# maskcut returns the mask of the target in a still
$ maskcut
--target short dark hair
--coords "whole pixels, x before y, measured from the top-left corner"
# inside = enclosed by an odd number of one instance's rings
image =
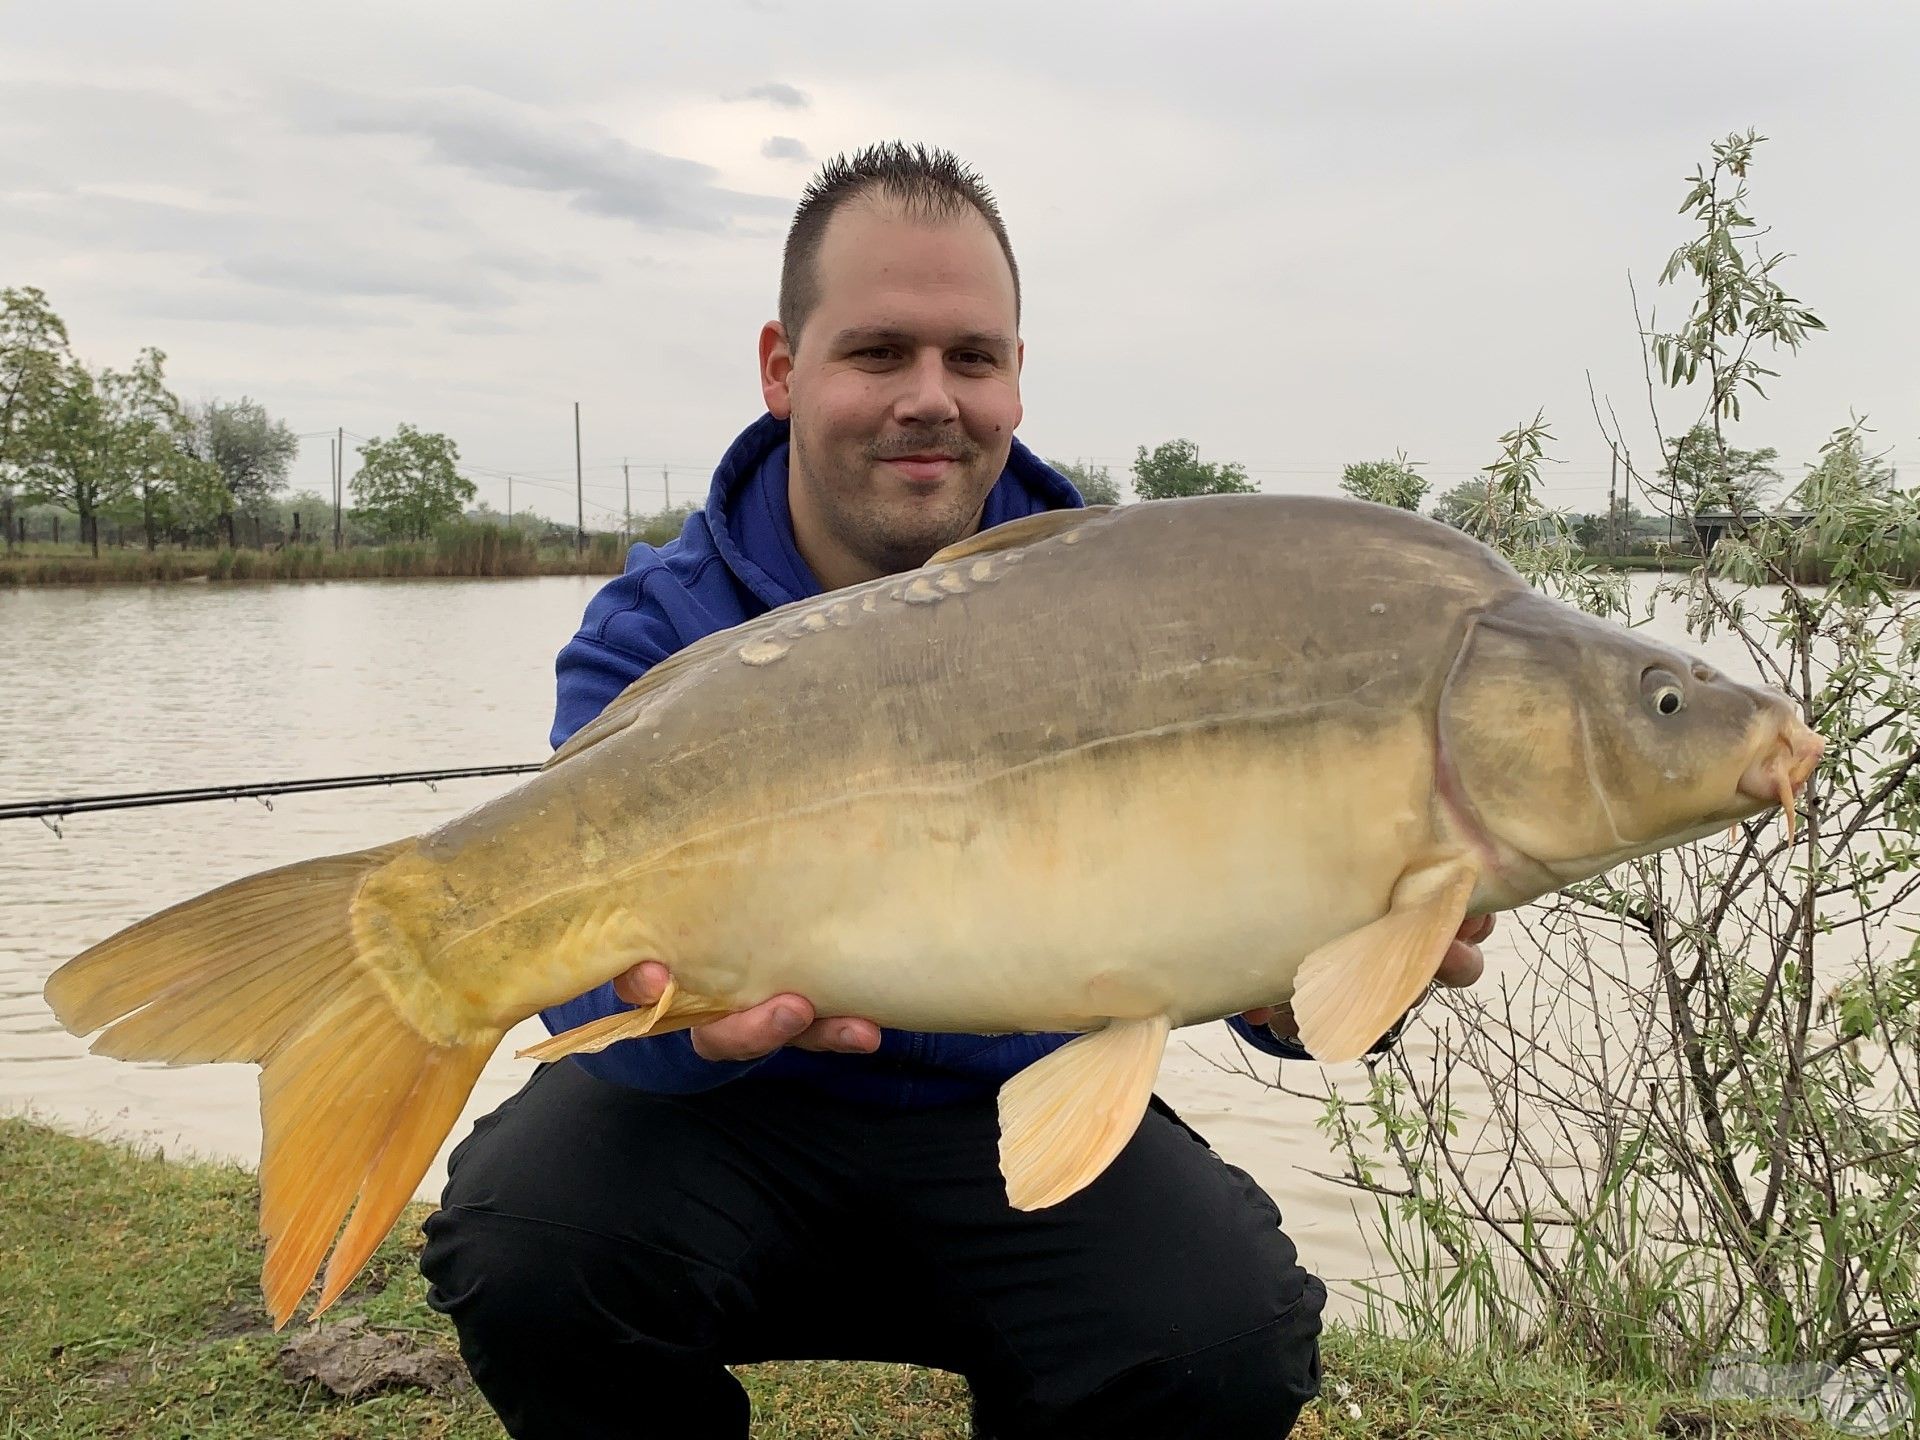
[[[969,206],[988,224],[1012,272],[1017,323],[1020,311],[1020,278],[1008,235],[995,200],[979,175],[947,151],[893,140],[829,159],[806,187],[790,228],[783,256],[778,313],[790,346],[796,346],[800,330],[820,300],[817,257],[832,215],[850,201],[877,191],[921,219],[944,220],[960,216]]]

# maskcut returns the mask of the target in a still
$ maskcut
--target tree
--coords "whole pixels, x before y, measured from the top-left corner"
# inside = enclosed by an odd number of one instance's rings
[[[141,352],[130,372],[104,371],[98,379],[107,466],[115,472],[115,491],[137,500],[147,550],[156,549],[156,532],[170,527],[176,519],[206,508],[210,497],[216,502],[223,488],[217,466],[191,453],[188,416],[164,380],[165,353],[150,347]]]
[[[1481,539],[1486,539],[1498,528],[1494,520],[1494,502],[1490,480],[1477,478],[1462,481],[1438,496],[1431,512],[1434,518]]]
[[[1069,479],[1088,506],[1123,504],[1119,485],[1112,479],[1109,468],[1103,465],[1096,466],[1080,462],[1069,463],[1050,459],[1048,464]]]
[[[401,424],[391,440],[374,439],[357,448],[363,463],[350,485],[358,513],[382,534],[401,539],[426,539],[436,523],[458,518],[477,493],[475,485],[457,472],[458,449],[448,436]]]
[[[1650,527],[1650,518],[1628,499],[1615,499],[1610,512],[1597,512],[1580,515],[1574,522],[1574,536],[1587,552],[1616,553],[1617,547],[1624,544],[1630,548],[1635,537]]]
[[[1852,505],[1864,501],[1888,501],[1897,494],[1895,472],[1882,455],[1869,455],[1864,447],[1865,422],[1856,419],[1852,424],[1835,431],[1821,451],[1821,459],[1813,465],[1792,494],[1793,504],[1806,509]]]
[[[1437,499],[1433,517],[1506,550],[1529,579],[1560,566],[1566,554],[1575,547],[1572,527],[1565,517],[1547,508],[1539,499],[1542,465],[1549,463],[1544,444],[1553,438],[1541,412],[1530,422],[1522,423],[1500,437],[1501,455],[1479,473],[1483,477],[1460,482]]]
[[[83,365],[68,363],[59,374],[56,392],[47,413],[47,439],[41,454],[26,472],[26,492],[30,503],[52,503],[68,509],[79,518],[82,541],[90,544],[96,558],[99,552],[98,515],[101,510],[119,503],[130,493],[126,475],[116,464],[113,429],[99,383]]]
[[[1351,463],[1344,467],[1339,488],[1356,498],[1417,512],[1430,484],[1401,451],[1393,459]]]
[[[1133,466],[1133,490],[1143,500],[1158,500],[1210,494],[1256,493],[1257,488],[1248,480],[1244,467],[1236,463],[1202,463],[1197,443],[1184,439],[1177,439],[1158,445],[1150,455],[1144,446],[1139,447]]]
[[[1668,462],[1660,472],[1666,493],[1681,513],[1694,516],[1704,511],[1726,511],[1738,516],[1757,513],[1782,477],[1775,466],[1778,456],[1774,447],[1749,451],[1726,446],[1711,424],[1697,423],[1682,437],[1668,439]]]
[[[26,481],[29,468],[43,456],[52,435],[51,411],[58,394],[60,374],[69,361],[67,331],[38,288],[0,289],[0,529],[4,529],[7,549],[12,550],[15,534],[15,503]]]
[[[211,401],[190,411],[190,453],[214,466],[223,481],[227,502],[220,517],[227,545],[234,545],[234,512],[253,513],[287,483],[289,470],[298,450],[298,441],[285,423],[273,419],[260,404],[244,396],[238,402]]]
[[[1910,1433],[1920,1225],[1915,1158],[1920,1148],[1920,956],[1907,922],[1920,898],[1913,839],[1920,798],[1912,645],[1920,630],[1920,593],[1908,587],[1920,502],[1850,444],[1858,425],[1837,432],[1795,499],[1808,518],[1763,515],[1720,542],[1697,570],[1657,582],[1656,597],[1692,638],[1727,655],[1726,673],[1758,675],[1829,738],[1797,828],[1759,816],[1655,857],[1627,861],[1542,900],[1513,936],[1521,981],[1486,998],[1450,997],[1431,1066],[1396,1051],[1355,1098],[1330,1100],[1323,1124],[1340,1140],[1348,1183],[1376,1202],[1384,1269],[1406,1282],[1391,1303],[1414,1336],[1519,1345],[1638,1380],[1843,1395],[1830,1414],[1857,1433]],[[1714,381],[1714,411],[1735,392],[1752,357],[1810,328],[1769,272],[1728,239],[1731,230],[1763,231],[1739,203],[1755,136],[1717,142],[1684,207],[1703,232],[1686,271],[1699,292],[1678,344],[1637,326],[1662,384],[1677,389],[1695,372]],[[1823,560],[1818,583],[1795,572],[1812,538]],[[1569,564],[1550,580],[1554,592],[1586,584]],[[1464,1103],[1492,1120],[1458,1126]],[[1515,685],[1516,711],[1535,702]]]

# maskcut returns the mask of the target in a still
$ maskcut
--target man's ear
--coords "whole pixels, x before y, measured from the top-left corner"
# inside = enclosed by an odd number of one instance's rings
[[[789,419],[791,414],[790,378],[793,366],[792,354],[784,328],[778,321],[769,321],[763,326],[759,336],[758,348],[760,379],[765,407],[777,419]]]
[[[1016,399],[1015,415],[1013,425],[1016,430],[1024,417],[1024,407],[1019,398],[1020,382],[1023,373],[1025,348],[1023,339],[1017,342],[1014,381],[1014,387]]]

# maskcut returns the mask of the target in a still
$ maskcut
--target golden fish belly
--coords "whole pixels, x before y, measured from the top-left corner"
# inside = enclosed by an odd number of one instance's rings
[[[1431,764],[1413,721],[1368,732],[1216,730],[1114,743],[974,781],[939,784],[900,781],[756,817],[714,817],[702,830],[605,868],[446,947],[436,967],[451,986],[522,1013],[578,995],[643,958],[668,963],[683,989],[738,1006],[787,990],[807,995],[821,1013],[864,1015],[890,1027],[982,1033],[1090,1028],[1108,1018],[1167,1014],[1183,1025],[1287,998],[1297,962],[1319,944],[1379,917],[1409,858],[1431,847]]]

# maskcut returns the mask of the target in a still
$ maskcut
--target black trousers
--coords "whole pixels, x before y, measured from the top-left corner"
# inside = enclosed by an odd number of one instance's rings
[[[524,1440],[746,1437],[750,1405],[726,1366],[766,1359],[840,1358],[902,1361],[959,1373],[970,1383],[981,1436],[1280,1440],[1318,1389],[1322,1282],[1301,1268],[1272,1201],[1156,1099],[1134,1139],[1104,1176],[1059,1206],[1024,1214],[1007,1205],[997,1164],[997,1118],[992,1100],[906,1112],[878,1111],[752,1076],[695,1096],[656,1096],[600,1081],[569,1060],[545,1067],[455,1149],[442,1208],[428,1220],[422,1264],[434,1308],[452,1317],[470,1373],[511,1434]]]

